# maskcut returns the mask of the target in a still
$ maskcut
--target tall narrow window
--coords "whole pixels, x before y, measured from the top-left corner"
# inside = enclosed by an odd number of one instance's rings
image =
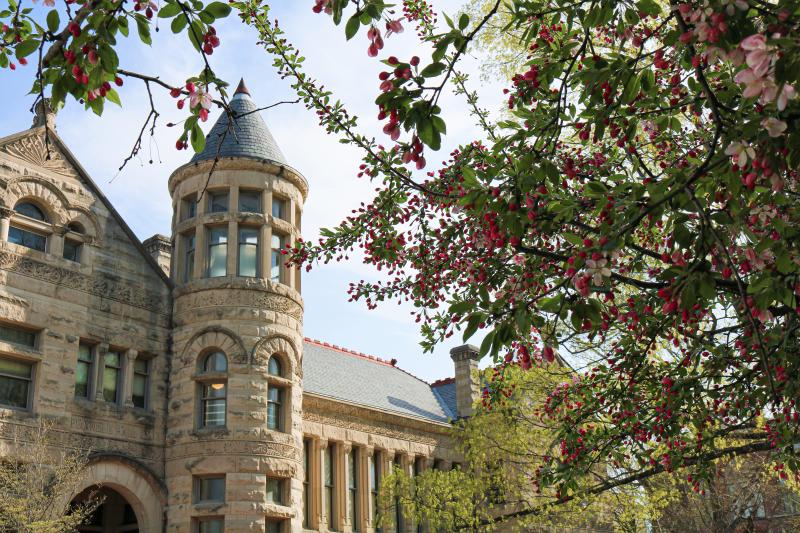
[[[65,238],[64,243],[63,254],[63,258],[75,262],[80,262],[81,256],[82,242],[73,239]]]
[[[284,533],[285,529],[284,528],[285,521],[267,520],[265,529],[266,533]]]
[[[262,195],[260,191],[239,190],[239,202],[238,211],[242,212],[261,213],[263,212],[261,204],[261,197]]]
[[[304,469],[303,488],[303,525],[306,529],[311,527],[311,453],[312,441],[309,439],[304,439],[303,444],[303,465]]]
[[[328,529],[335,530],[336,519],[335,496],[335,449],[336,447],[334,443],[329,442],[325,451],[324,472],[325,500],[328,524]]]
[[[184,252],[183,273],[182,277],[184,282],[188,282],[192,279],[193,275],[195,260],[195,245],[196,247],[195,233],[184,235]]]
[[[197,533],[224,533],[224,518],[203,518],[198,521],[198,526]]]
[[[271,266],[270,279],[274,282],[281,283],[283,278],[282,274],[283,258],[282,252],[284,239],[283,236],[274,234],[273,232],[271,242]]]
[[[259,237],[260,229],[241,227],[239,230],[239,236],[238,275],[244,277],[255,277],[259,274],[257,266]]]
[[[121,368],[122,354],[118,351],[110,350],[104,354],[103,383],[103,400],[110,403],[118,403],[119,397],[119,385],[121,373]]]
[[[272,203],[272,217],[279,219],[286,219],[286,202],[285,200],[275,196],[273,196]]]
[[[359,524],[358,480],[358,462],[359,456],[357,448],[353,448],[348,455],[348,481],[349,503],[349,515],[352,531],[357,533]]]
[[[229,208],[229,196],[228,191],[220,191],[216,192],[211,192],[209,196],[209,212],[213,213],[220,212],[227,212]]]
[[[272,386],[268,387],[268,421],[268,428],[272,430],[283,431],[282,409],[284,393],[283,389]]]
[[[181,221],[190,219],[196,217],[197,207],[197,197],[194,193],[183,198],[182,202],[181,215]]]
[[[227,257],[228,227],[215,227],[210,229],[209,234],[208,257],[208,277],[219,277],[227,275]]]
[[[227,357],[219,351],[209,354],[203,362],[202,371],[200,386],[200,427],[220,427],[225,426],[226,420],[227,392],[227,377],[220,375],[227,372]]]
[[[144,409],[148,407],[149,372],[150,372],[150,360],[139,356],[134,362],[134,371],[132,385],[132,401],[135,407]]]
[[[216,475],[212,476],[203,476],[195,477],[195,490],[194,503],[223,503],[225,500],[225,493],[226,481],[224,475]]]
[[[369,465],[369,481],[370,497],[372,508],[372,523],[375,528],[376,532],[380,532],[381,528],[375,527],[378,517],[379,511],[379,503],[378,492],[381,480],[380,477],[380,469],[381,453],[376,450],[370,458]]]
[[[91,385],[93,373],[93,350],[91,345],[81,342],[79,345],[77,364],[75,374],[75,397],[91,398]]]
[[[30,409],[30,399],[33,374],[33,364],[18,360],[0,357],[0,405],[22,409]]]
[[[285,496],[287,479],[275,478],[269,478],[268,476],[266,483],[267,502],[282,505],[286,505],[286,500]]]

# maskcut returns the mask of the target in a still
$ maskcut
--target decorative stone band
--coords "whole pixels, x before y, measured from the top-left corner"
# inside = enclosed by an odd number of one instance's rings
[[[155,292],[136,288],[126,283],[121,283],[101,274],[86,275],[79,272],[41,262],[8,250],[5,243],[0,243],[0,269],[5,270],[100,297],[147,310],[169,317],[168,298],[167,294],[161,295]]]
[[[171,445],[166,447],[166,457],[167,461],[201,457],[212,455],[242,456],[251,457],[255,456],[272,457],[300,462],[300,450],[291,445],[275,442],[211,439],[207,440],[199,440],[191,442],[181,443]],[[208,453],[213,450],[213,454]]]
[[[286,289],[284,286],[265,280],[254,278],[250,287],[239,285],[240,280],[232,280],[220,281],[217,286],[200,289],[199,284],[192,284],[174,292],[175,302],[175,320],[180,320],[182,314],[188,312],[197,313],[205,308],[217,310],[222,307],[244,307],[276,312],[286,315],[301,323],[303,318],[303,310],[302,303],[293,298],[297,293],[292,290],[290,294],[279,294],[279,289]],[[210,280],[198,280],[204,282]]]

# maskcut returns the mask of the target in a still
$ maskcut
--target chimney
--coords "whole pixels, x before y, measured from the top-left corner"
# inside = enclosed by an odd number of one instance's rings
[[[156,234],[146,240],[142,243],[145,249],[152,257],[167,275],[169,276],[170,272],[170,268],[172,248],[170,239],[164,235]]]
[[[479,357],[479,351],[477,347],[472,345],[468,344],[456,347],[450,350],[450,354],[455,366],[455,376],[456,394],[457,416],[460,418],[471,416],[473,412],[473,403],[479,398],[480,392],[480,386],[477,373]]]
[[[32,128],[47,126],[47,130],[55,131],[56,127],[56,112],[51,108],[49,99],[45,98],[37,101],[34,108],[34,118]]]

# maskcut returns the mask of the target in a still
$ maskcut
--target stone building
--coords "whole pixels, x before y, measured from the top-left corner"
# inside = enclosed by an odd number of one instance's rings
[[[141,243],[56,134],[53,114],[39,112],[32,128],[0,139],[0,455],[23,456],[25,443],[44,419],[53,425],[50,436],[56,447],[92,450],[92,459],[81,483],[81,492],[100,485],[105,503],[84,531],[170,533],[341,531],[374,532],[376,486],[394,464],[413,474],[427,468],[446,468],[457,459],[449,431],[451,420],[469,414],[475,390],[470,371],[477,364],[474,347],[453,349],[456,378],[431,385],[382,360],[304,337],[300,273],[284,266],[280,249],[298,239],[309,182],[286,161],[242,82],[231,100],[236,122],[222,114],[208,136],[205,149],[171,174],[168,183],[173,209],[171,238],[157,235]],[[384,532],[421,530],[399,516],[399,525],[384,527]]]

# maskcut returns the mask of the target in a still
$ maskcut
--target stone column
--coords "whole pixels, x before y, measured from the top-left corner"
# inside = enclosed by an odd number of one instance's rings
[[[14,212],[13,210],[5,207],[0,207],[0,240],[4,241],[8,241],[9,232],[10,224],[10,220]]]
[[[349,505],[350,494],[349,487],[349,476],[350,462],[353,459],[351,455],[352,447],[351,443],[342,443],[337,448],[337,464],[341,466],[337,470],[337,478],[338,488],[337,495],[339,514],[339,523],[337,524],[337,529],[346,533],[352,532],[352,524],[350,520]]]
[[[456,393],[457,415],[460,418],[471,416],[473,412],[473,403],[479,398],[480,390],[480,385],[477,374],[478,369],[479,351],[477,347],[467,344],[451,349],[450,354],[455,366],[455,377]]]
[[[327,526],[328,522],[327,518],[330,512],[327,508],[327,503],[325,497],[325,456],[327,452],[328,443],[327,439],[319,439],[318,444],[318,462],[319,466],[317,484],[316,482],[317,492],[317,496],[320,504],[318,509],[317,524],[319,530],[327,530]]]
[[[228,223],[227,261],[227,278],[238,276],[238,265],[237,261],[238,255],[238,223],[233,217]]]
[[[63,257],[64,239],[67,229],[64,227],[55,226],[49,240],[49,244],[47,252],[58,257]]]
[[[195,229],[195,254],[193,274],[192,279],[200,279],[205,277],[207,261],[208,261],[207,252],[208,252],[206,243],[207,233],[206,228],[204,224],[198,224]]]
[[[104,401],[103,392],[104,359],[105,356],[109,349],[108,343],[99,343],[94,350],[94,357],[96,374],[94,382],[95,398],[96,401]]]
[[[122,365],[122,391],[123,405],[126,407],[134,407],[132,399],[132,388],[134,372],[134,363],[138,355],[138,350],[129,349],[124,353]]]

